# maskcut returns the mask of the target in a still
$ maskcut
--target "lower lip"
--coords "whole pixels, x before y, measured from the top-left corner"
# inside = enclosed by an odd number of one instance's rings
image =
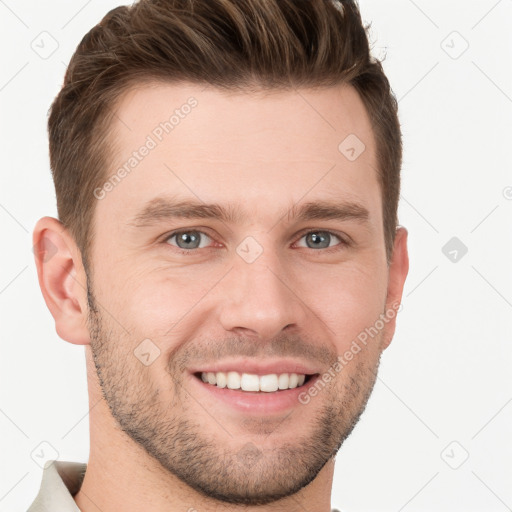
[[[320,375],[315,375],[303,385],[299,387],[291,389],[272,392],[248,392],[226,388],[221,388],[203,381],[195,376],[191,375],[192,379],[202,392],[207,394],[237,410],[246,413],[264,414],[279,413],[298,406],[304,406],[299,400],[299,396],[315,383]]]

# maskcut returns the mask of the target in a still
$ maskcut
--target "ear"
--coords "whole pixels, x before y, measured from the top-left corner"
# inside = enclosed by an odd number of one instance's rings
[[[87,321],[88,308],[87,303],[87,286],[85,273],[80,252],[73,238],[61,222],[54,218],[44,217],[37,222],[33,234],[33,247],[39,283],[46,304],[54,319],[57,333],[62,339],[74,344],[84,345],[90,343]]]
[[[386,321],[384,333],[382,340],[382,350],[386,349],[390,344],[395,332],[396,324],[396,316],[400,308],[404,285],[409,269],[409,262],[407,246],[407,230],[403,227],[399,227],[396,232],[392,257],[389,266],[388,284],[385,315]]]

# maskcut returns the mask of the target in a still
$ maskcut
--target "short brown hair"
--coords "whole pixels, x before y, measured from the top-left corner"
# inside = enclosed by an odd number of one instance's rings
[[[69,64],[62,89],[52,104],[48,123],[51,167],[55,185],[59,218],[70,231],[80,249],[85,266],[92,237],[92,222],[96,198],[93,192],[105,179],[109,155],[108,133],[114,104],[134,84],[149,80],[210,84],[224,89],[246,91],[330,86],[349,84],[357,90],[366,108],[373,126],[377,150],[378,172],[382,195],[385,242],[388,261],[391,257],[397,222],[402,146],[396,101],[380,62],[371,56],[367,35],[356,0],[140,0],[132,6],[120,6],[110,11],[80,42]]]

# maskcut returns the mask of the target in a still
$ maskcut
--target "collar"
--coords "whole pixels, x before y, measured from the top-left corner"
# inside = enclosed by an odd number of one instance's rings
[[[73,497],[80,489],[86,471],[87,463],[64,461],[50,460],[45,463],[40,490],[34,501],[27,512],[48,512],[56,510],[60,512],[81,512],[74,500]]]

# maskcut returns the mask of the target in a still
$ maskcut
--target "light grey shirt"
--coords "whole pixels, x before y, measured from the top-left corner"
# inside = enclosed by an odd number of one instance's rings
[[[81,512],[74,500],[73,497],[79,490],[82,484],[87,465],[86,463],[81,463],[65,461],[50,460],[45,463],[40,489],[38,494],[27,512]],[[338,512],[335,508],[331,512]]]
[[[87,464],[74,462],[64,461],[50,460],[45,463],[40,489],[38,494],[27,512],[81,512],[73,498],[80,488],[84,477]]]

